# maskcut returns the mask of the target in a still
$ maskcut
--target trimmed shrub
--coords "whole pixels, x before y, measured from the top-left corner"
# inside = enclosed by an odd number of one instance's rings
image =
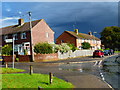
[[[47,43],[39,43],[35,45],[34,48],[34,52],[38,54],[38,53],[43,54],[48,54],[53,53],[53,50],[51,45]]]
[[[82,44],[82,48],[84,49],[88,49],[92,47],[91,46],[90,43],[86,42],[83,42]]]

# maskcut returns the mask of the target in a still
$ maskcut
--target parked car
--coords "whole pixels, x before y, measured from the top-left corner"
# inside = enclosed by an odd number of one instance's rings
[[[112,56],[114,54],[114,50],[112,49],[109,50],[109,51]]]
[[[95,50],[93,53],[93,58],[96,57],[104,57],[104,52],[100,50]]]
[[[104,51],[104,55],[111,55],[111,54],[110,50],[104,50],[103,53]]]
[[[3,66],[4,62],[3,57],[1,55],[0,58],[0,64],[2,64]]]

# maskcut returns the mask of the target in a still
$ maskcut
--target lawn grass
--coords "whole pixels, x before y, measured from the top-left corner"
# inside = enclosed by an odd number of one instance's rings
[[[120,53],[120,51],[115,51],[115,53]]]
[[[54,77],[53,78],[53,83],[51,84],[49,84],[49,75],[41,74],[33,74],[31,75],[23,73],[24,74],[2,74],[2,88],[38,88],[38,86],[42,87],[43,88],[73,88],[74,86],[70,83],[58,78]]]
[[[15,69],[11,68],[0,68],[1,72],[0,73],[4,73],[2,74],[7,73],[15,73],[20,72],[24,72],[26,70],[19,69],[13,68]]]

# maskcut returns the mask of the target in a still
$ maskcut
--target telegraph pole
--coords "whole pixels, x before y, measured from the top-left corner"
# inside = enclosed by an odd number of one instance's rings
[[[30,25],[30,29],[31,39],[31,44],[32,52],[31,53],[32,57],[32,61],[34,61],[34,49],[33,45],[33,41],[32,37],[33,39],[32,34],[32,29],[31,16],[31,12],[28,12]]]
[[[13,70],[14,68],[14,39],[15,39],[13,35]]]

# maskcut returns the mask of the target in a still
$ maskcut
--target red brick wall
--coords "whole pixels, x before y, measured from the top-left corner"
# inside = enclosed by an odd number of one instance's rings
[[[6,62],[12,62],[13,60],[13,56],[3,56],[3,60]]]
[[[66,32],[63,32],[56,40],[57,45],[58,44],[61,44],[61,40],[64,40],[64,43],[70,43],[76,45],[74,46],[78,46],[76,44],[76,38]]]
[[[54,42],[54,33],[51,28],[47,25],[45,21],[42,19],[37,25],[33,27],[32,31],[33,41],[34,45],[40,42]],[[46,35],[46,31],[47,32],[49,33],[49,37],[47,39]]]
[[[52,54],[39,54],[35,55],[35,62],[41,62],[45,60],[57,60],[58,58],[58,54],[56,53]]]
[[[19,61],[20,62],[30,62],[31,60],[31,55],[18,55]]]
[[[58,54],[56,53],[52,54],[39,54],[35,55],[35,62],[41,62],[45,60],[57,60],[58,58]],[[31,62],[32,60],[31,59],[31,55],[18,55],[17,58],[19,58],[19,62]],[[11,56],[3,56],[4,61],[7,62],[12,62],[13,61],[13,57]],[[15,60],[16,62],[16,57]]]
[[[19,62],[30,62],[31,60],[31,55],[19,55],[18,54]],[[7,62],[13,62],[13,56],[3,56],[4,61]],[[16,62],[16,58],[15,56],[15,60]]]

